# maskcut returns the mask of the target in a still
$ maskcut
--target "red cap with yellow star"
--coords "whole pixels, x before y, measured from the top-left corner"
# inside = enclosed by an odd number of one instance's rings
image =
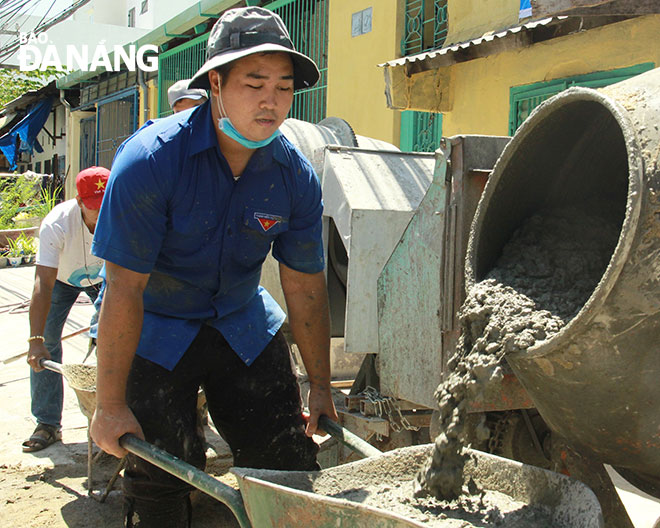
[[[95,210],[99,210],[101,205],[110,171],[103,167],[92,166],[80,172],[76,178],[76,186],[78,194],[84,204],[88,209]]]

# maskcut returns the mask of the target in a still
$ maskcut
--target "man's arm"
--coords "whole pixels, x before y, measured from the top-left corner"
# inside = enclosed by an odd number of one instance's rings
[[[306,435],[311,436],[317,432],[319,416],[323,414],[336,421],[338,419],[332,398],[330,382],[330,326],[327,291],[323,272],[309,274],[296,271],[280,263],[280,279],[287,306],[290,327],[295,341],[300,351],[310,384],[309,405],[310,416],[306,430]]]
[[[53,288],[56,280],[58,269],[37,264],[35,272],[35,279],[29,312],[30,336],[44,336],[46,322],[50,307]],[[27,357],[27,362],[35,372],[39,372],[43,370],[39,363],[40,359],[50,359],[50,355],[45,346],[43,339],[35,339],[29,342],[29,349]]]
[[[118,443],[118,439],[125,433],[133,433],[140,437],[144,437],[141,428],[126,402],[126,389],[128,376],[141,333],[143,317],[143,292],[149,278],[149,274],[137,273],[106,261],[106,288],[99,319],[97,346],[97,365],[96,410],[92,421],[91,434],[97,445],[109,454],[121,457],[127,453]]]

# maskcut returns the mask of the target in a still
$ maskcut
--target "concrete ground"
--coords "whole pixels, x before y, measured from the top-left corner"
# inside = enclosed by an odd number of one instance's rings
[[[31,434],[34,424],[29,409],[29,370],[24,357],[12,362],[5,362],[9,358],[27,350],[26,338],[29,334],[27,303],[31,294],[34,274],[34,266],[22,266],[18,268],[0,268],[0,334],[4,343],[0,350],[0,359],[3,363],[0,372],[0,419],[3,425],[0,435],[0,501],[3,511],[3,526],[14,526],[12,519],[32,518],[32,522],[20,522],[21,526],[57,527],[64,526],[90,526],[94,524],[99,528],[119,525],[120,491],[113,491],[105,504],[101,505],[86,497],[87,420],[81,412],[74,392],[65,384],[65,402],[63,418],[63,441],[35,454],[21,453],[21,442]],[[611,472],[619,493],[636,528],[652,528],[660,518],[660,500],[651,497],[636,489],[616,474]],[[231,456],[226,445],[213,429],[207,429],[206,437],[213,448],[207,453],[210,457],[210,472],[221,476],[231,464]],[[94,309],[89,303],[79,303],[85,296],[81,296],[72,311],[64,330],[66,335],[87,327]],[[82,363],[87,353],[89,340],[84,334],[64,341],[64,363]],[[117,460],[102,456],[99,470],[106,479],[114,470]],[[38,483],[42,485],[40,503],[34,505]],[[79,509],[78,518],[74,514],[74,503],[94,506]],[[43,499],[44,490],[52,489],[52,498]],[[108,522],[91,521],[94,514]],[[54,468],[66,468],[54,478]],[[94,364],[95,357],[93,353],[85,363]],[[88,521],[80,524],[81,515]],[[207,501],[203,507],[213,508]]]

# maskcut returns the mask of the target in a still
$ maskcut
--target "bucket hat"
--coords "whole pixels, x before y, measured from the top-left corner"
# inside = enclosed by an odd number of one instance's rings
[[[294,67],[294,90],[313,86],[318,80],[320,76],[319,70],[313,60],[303,54],[296,51],[285,25],[282,20],[276,13],[260,7],[246,7],[227,10],[214,25],[208,40],[206,55],[206,61],[190,80],[189,88],[197,88],[210,89],[207,73],[220,66],[252,54],[268,51],[278,51],[288,53],[291,57]]]
[[[206,91],[202,89],[190,89],[189,86],[190,79],[183,79],[173,84],[168,90],[168,100],[170,107],[173,107],[175,103],[181,99],[187,98],[188,99],[198,100],[207,97]]]

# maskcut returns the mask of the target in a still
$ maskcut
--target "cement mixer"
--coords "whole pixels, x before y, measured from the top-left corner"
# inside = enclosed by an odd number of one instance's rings
[[[660,498],[660,384],[660,352],[657,338],[660,327],[660,171],[659,167],[660,73],[653,71],[602,90],[572,88],[538,107],[513,137],[459,136],[444,139],[431,165],[427,155],[401,153],[384,143],[367,150],[352,144],[348,124],[332,120],[333,147],[321,137],[305,154],[313,158],[323,183],[327,222],[328,276],[341,293],[333,310],[333,335],[343,335],[346,353],[356,353],[363,362],[339,415],[343,425],[384,450],[429,441],[434,435],[435,388],[450,372],[448,364],[460,333],[457,315],[467,287],[485,277],[516,228],[537,209],[565,202],[577,207],[605,200],[609,217],[619,225],[620,234],[599,282],[577,315],[553,338],[505,360],[503,377],[470,406],[474,416],[485,417],[491,438],[474,447],[544,467],[566,454],[555,449],[564,441],[580,455],[579,476],[595,489],[603,478],[603,462],[615,466],[631,483]],[[607,526],[630,526],[620,504],[604,511]],[[601,502],[618,500],[610,482],[609,489],[596,491]]]
[[[586,208],[602,202],[621,230],[601,279],[578,314],[557,335],[525,351],[506,358],[547,424],[585,455],[613,466],[640,488],[660,498],[660,358],[660,157],[660,70],[656,70],[600,90],[571,88],[541,105],[522,126],[502,154],[486,186],[470,234],[466,274],[467,287],[485,275],[505,243],[522,220],[540,208],[566,203]]]
[[[540,105],[511,139],[471,136],[446,138],[438,154],[436,174],[428,192],[379,278],[379,352],[377,356],[381,393],[403,401],[407,407],[433,406],[431,386],[448,375],[447,359],[452,353],[459,331],[455,317],[468,289],[487,275],[520,225],[540,210],[564,204],[582,210],[597,210],[617,226],[618,234],[599,279],[581,309],[558,334],[522,352],[506,355],[503,378],[487,391],[485,399],[470,403],[475,414],[486,413],[491,430],[489,441],[478,447],[540,465],[555,464],[566,454],[555,449],[560,443],[576,450],[575,475],[594,488],[605,510],[606,526],[631,526],[601,464],[611,464],[635,486],[660,498],[660,385],[656,382],[660,371],[660,204],[659,132],[660,106],[660,70],[656,70],[601,90],[572,88]],[[494,156],[497,160],[492,173],[487,169]],[[470,222],[477,199],[479,203],[474,220]]]

